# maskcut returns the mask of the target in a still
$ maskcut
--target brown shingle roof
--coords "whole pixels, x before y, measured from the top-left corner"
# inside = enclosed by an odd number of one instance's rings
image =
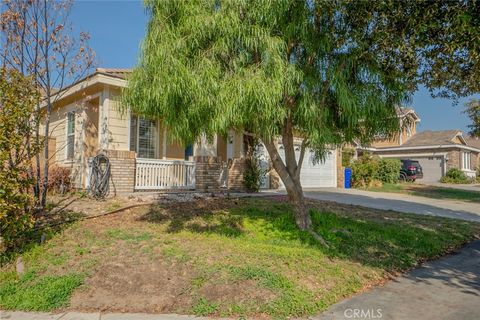
[[[466,137],[465,139],[467,143],[467,145],[475,148],[480,149],[480,138],[478,137]]]
[[[418,133],[414,135],[407,141],[401,146],[404,147],[430,146],[442,145],[453,145],[457,144],[452,140],[458,135],[463,133],[459,130],[444,130],[442,131],[426,131]]]
[[[132,69],[112,68],[97,68],[95,73],[99,73],[118,78],[122,79],[126,79],[127,75],[131,73],[132,71]]]

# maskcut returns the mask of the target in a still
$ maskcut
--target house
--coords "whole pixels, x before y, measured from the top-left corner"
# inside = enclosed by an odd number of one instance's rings
[[[193,144],[186,146],[172,139],[168,128],[163,125],[161,119],[153,119],[128,112],[122,112],[118,98],[127,84],[127,77],[131,70],[98,68],[94,73],[61,91],[56,93],[50,123],[50,138],[56,140],[51,151],[50,164],[71,168],[74,187],[81,189],[89,188],[91,179],[92,157],[100,153],[109,156],[111,168],[111,189],[115,193],[130,193],[135,191],[177,189],[216,190],[224,186],[239,190],[243,188],[243,174],[245,166],[245,133],[231,130],[227,137],[217,136],[211,141],[203,137]],[[323,163],[313,162],[313,153],[307,150],[304,162],[301,179],[305,186],[314,187],[334,187],[342,183],[341,153],[334,148]],[[262,181],[262,188],[274,188],[281,187],[278,177],[273,173],[268,173]],[[262,160],[262,167],[270,168],[268,154],[260,145],[257,152]],[[282,147],[279,143],[278,148],[282,155]]]
[[[424,177],[418,182],[438,182],[450,168],[458,168],[465,172],[467,176],[476,177],[476,169],[479,165],[480,145],[472,142],[472,140],[464,137],[462,131],[458,130],[425,131],[421,132],[416,131],[418,122],[420,122],[420,118],[413,109],[407,108],[399,108],[397,113],[400,119],[400,127],[398,133],[391,138],[379,137],[368,147],[358,147],[359,154],[365,150],[381,157],[387,157],[418,160],[423,169]]]

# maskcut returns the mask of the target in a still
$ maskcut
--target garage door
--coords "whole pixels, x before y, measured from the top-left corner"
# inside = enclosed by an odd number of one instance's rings
[[[411,159],[419,161],[423,171],[423,179],[419,179],[418,182],[423,182],[427,183],[438,182],[443,175],[443,167],[444,169],[443,157],[416,157]]]
[[[307,149],[305,153],[300,176],[302,185],[305,188],[332,187],[336,187],[336,156],[334,151],[329,152],[324,161],[316,162],[314,160],[314,154],[311,150]],[[284,161],[284,150],[281,145],[279,151],[281,157]],[[298,161],[300,153],[297,149],[295,153],[297,161]]]

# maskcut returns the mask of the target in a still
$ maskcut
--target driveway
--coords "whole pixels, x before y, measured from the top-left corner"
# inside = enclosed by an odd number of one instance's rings
[[[453,200],[436,199],[407,195],[391,193],[364,191],[363,190],[351,189],[323,188],[321,189],[305,189],[304,193],[306,197],[319,200],[332,201],[341,203],[350,204],[386,210],[392,210],[402,212],[446,217],[480,222],[480,205],[477,203],[472,203]]]
[[[431,320],[456,319],[469,320],[479,319],[480,307],[480,241],[475,241],[464,248],[457,254],[453,254],[432,262],[426,263],[420,268],[415,269],[408,273],[379,287],[336,304],[321,315],[311,318],[317,320],[366,319],[408,320],[413,319]]]

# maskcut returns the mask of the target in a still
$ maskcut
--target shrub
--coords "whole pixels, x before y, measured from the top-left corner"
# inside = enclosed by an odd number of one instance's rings
[[[39,151],[40,146],[30,139],[34,132],[34,127],[31,120],[37,98],[35,90],[31,82],[20,74],[14,71],[9,71],[0,68],[0,257],[4,252],[16,248],[23,234],[33,226],[34,220],[32,214],[33,201],[31,193],[33,180],[31,176],[30,168],[32,156]]]
[[[359,158],[351,165],[352,171],[352,185],[355,187],[364,187],[362,188],[370,187],[375,181],[379,181],[379,177],[378,172],[380,159],[378,157],[374,157],[368,154],[365,154]]]
[[[400,160],[396,159],[387,159],[369,155],[370,154],[365,154],[354,162],[351,166],[352,170],[352,178],[353,186],[365,188],[375,186],[381,186],[382,183],[398,183],[401,164]]]
[[[265,170],[262,169],[259,164],[259,159],[255,156],[251,156],[246,159],[246,166],[244,174],[244,184],[248,192],[259,192],[262,177],[265,175]]]
[[[344,148],[342,151],[342,166],[345,167],[349,167],[352,163],[353,158],[355,154],[355,150],[352,148]]]
[[[398,159],[394,159],[382,158],[379,163],[379,170],[378,172],[379,180],[384,183],[397,183],[399,179],[399,175],[401,168],[401,161]]]
[[[473,181],[474,180],[468,177],[467,177],[463,171],[457,168],[450,168],[444,177],[442,177],[440,181],[443,183],[461,184],[472,183]]]
[[[50,168],[49,173],[48,190],[55,192],[64,193],[71,189],[71,172],[70,168],[55,165]]]

